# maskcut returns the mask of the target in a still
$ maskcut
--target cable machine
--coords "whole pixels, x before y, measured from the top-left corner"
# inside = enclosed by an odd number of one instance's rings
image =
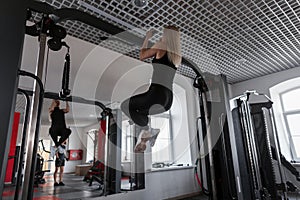
[[[282,199],[287,200],[287,189],[283,175],[283,171],[280,154],[280,148],[277,131],[274,119],[272,105],[273,103],[270,98],[263,94],[258,93],[255,91],[246,91],[244,94],[231,100],[232,104],[232,113],[234,121],[234,133],[238,151],[238,159],[241,175],[241,179],[240,186],[243,193],[246,194],[243,199],[255,199],[259,200],[264,199],[269,199],[273,200]],[[251,103],[249,99],[252,96],[262,96],[266,101],[255,103]],[[276,180],[275,171],[275,165],[272,164],[274,159],[278,161],[279,180]]]

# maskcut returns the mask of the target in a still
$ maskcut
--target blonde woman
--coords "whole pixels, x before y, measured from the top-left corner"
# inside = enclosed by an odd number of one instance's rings
[[[162,113],[170,109],[173,101],[173,97],[172,86],[174,77],[177,69],[181,63],[180,33],[177,27],[173,26],[165,26],[163,32],[161,39],[150,48],[148,48],[149,39],[153,36],[153,31],[148,31],[140,51],[140,60],[144,60],[149,58],[153,58],[152,60],[153,72],[150,86],[147,92],[134,96],[124,101],[121,105],[122,111],[135,123],[143,128],[136,146],[135,147],[135,152],[143,152],[146,148],[146,142],[150,140],[151,147],[153,146],[160,129],[153,129],[149,131],[148,124],[148,115],[150,115]]]

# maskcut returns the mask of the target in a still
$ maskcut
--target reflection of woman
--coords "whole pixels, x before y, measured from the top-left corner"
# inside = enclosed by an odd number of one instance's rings
[[[181,61],[180,32],[175,26],[165,26],[161,39],[150,48],[147,47],[149,39],[152,37],[152,31],[147,32],[143,45],[140,52],[140,59],[144,60],[148,58],[152,58],[153,71],[151,84],[147,92],[131,97],[123,102],[121,106],[122,111],[136,124],[140,126],[145,130],[141,132],[139,139],[141,141],[137,143],[135,151],[142,152],[146,149],[146,142],[150,139],[155,139],[150,142],[153,146],[159,130],[152,131],[152,136],[148,130],[148,115],[157,114],[162,113],[170,109],[173,99],[172,86],[174,77],[178,66],[180,65]]]
[[[49,112],[51,120],[51,126],[49,130],[49,133],[54,142],[56,147],[58,147],[70,136],[71,132],[71,130],[70,129],[66,127],[65,118],[64,114],[69,112],[69,105],[67,101],[66,103],[66,107],[65,109],[61,109],[59,108],[60,104],[60,101],[58,100],[53,100],[51,105],[49,109]],[[58,140],[58,136],[60,136],[59,142]]]
[[[56,166],[55,171],[53,177],[54,175],[54,186],[63,186],[65,185],[62,180],[63,180],[63,175],[65,163],[65,159],[67,159],[66,152],[66,141],[64,141],[58,148],[57,152],[56,153],[55,168]],[[59,169],[59,184],[57,181],[57,175]]]

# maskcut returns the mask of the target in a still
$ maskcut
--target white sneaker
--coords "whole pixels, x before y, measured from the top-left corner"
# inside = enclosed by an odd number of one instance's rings
[[[57,148],[56,146],[51,146],[50,149],[50,157],[54,158],[56,154]]]
[[[155,129],[151,128],[151,137],[149,141],[151,147],[153,147],[154,146],[159,133],[160,133],[160,129]]]
[[[140,134],[135,147],[134,150],[135,153],[140,153],[144,152],[147,146],[146,147],[146,143],[151,139],[151,133],[147,130],[142,130]]]

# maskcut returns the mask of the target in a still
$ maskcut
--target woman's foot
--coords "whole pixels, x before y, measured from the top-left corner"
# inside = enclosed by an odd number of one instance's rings
[[[55,182],[54,185],[55,187],[60,185],[58,184],[60,183]]]
[[[57,185],[61,186],[65,186],[66,185],[62,182],[61,182]]]
[[[154,146],[159,133],[160,133],[160,129],[155,129],[151,128],[151,137],[149,141],[151,147],[153,147]]]
[[[140,134],[134,150],[135,153],[140,153],[144,152],[147,146],[146,145],[147,141],[149,141],[150,140],[152,136],[150,132],[147,130],[142,130]]]

